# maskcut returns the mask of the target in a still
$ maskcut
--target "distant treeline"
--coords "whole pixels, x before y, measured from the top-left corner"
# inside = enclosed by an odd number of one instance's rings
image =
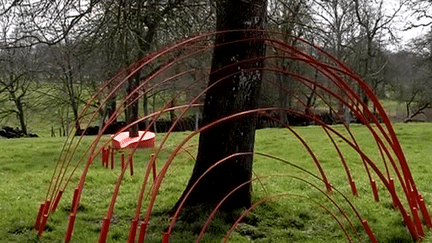
[[[314,123],[304,117],[297,116],[293,115],[288,115],[283,119],[273,114],[272,117],[265,115],[259,115],[257,122],[257,129],[269,128],[276,127],[282,127],[285,125],[279,121],[286,120],[286,124],[288,124],[291,126],[306,126]],[[177,120],[172,131],[192,131],[201,126],[202,122],[202,119],[198,119],[198,121],[193,117],[185,117]],[[154,124],[150,126],[150,131],[153,132],[163,133],[168,132],[173,125],[175,120],[160,119]],[[108,126],[104,133],[105,134],[113,134],[119,131],[126,126],[126,122],[118,122]],[[340,123],[333,114],[327,113],[323,113],[318,115],[319,119],[328,124],[335,124]],[[82,129],[75,134],[80,136],[83,132],[87,135],[97,135],[99,131],[99,126],[90,126],[86,130]],[[139,122],[139,130],[146,130],[146,122]]]

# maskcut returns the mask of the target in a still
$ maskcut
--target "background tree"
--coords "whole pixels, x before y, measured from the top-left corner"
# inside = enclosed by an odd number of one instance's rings
[[[310,13],[310,9],[309,7],[312,1],[306,0],[274,0],[269,2],[268,14],[269,18],[269,28],[274,29],[281,32],[283,40],[293,45],[295,45],[299,38],[306,38],[311,36],[313,19]],[[297,84],[297,82],[293,82],[288,75],[283,75],[279,73],[274,78],[277,82],[278,87],[264,83],[263,98],[265,98],[274,105],[284,108],[293,106],[293,98],[291,94],[300,87]],[[277,65],[287,70],[297,70],[299,66],[294,61],[285,59],[276,59]],[[279,114],[280,118],[285,122],[289,122],[289,118],[287,114],[281,111]],[[275,53],[275,55],[285,55],[282,53]],[[267,50],[270,52],[273,50]]]
[[[188,35],[207,26],[208,13],[209,9],[206,1],[190,0],[173,0],[159,1],[149,0],[121,1],[115,0],[103,3],[99,6],[99,10],[105,17],[95,20],[95,26],[100,26],[100,33],[102,37],[99,41],[105,46],[110,48],[105,49],[107,54],[107,68],[113,70],[117,70],[122,66],[126,66],[141,58],[153,48],[173,41],[182,36]],[[128,82],[127,93],[131,93],[139,84],[141,79],[145,78],[145,72],[138,71]],[[126,115],[128,122],[136,120],[138,116],[139,108],[139,101],[131,103],[126,111]],[[143,105],[144,114],[148,114],[148,94],[143,90],[142,96],[144,100]],[[129,128],[130,136],[138,136],[138,125]],[[113,96],[107,109],[112,111],[115,106],[115,96]],[[120,60],[116,62],[110,61],[114,59]],[[192,17],[185,19],[185,16]],[[130,97],[133,100],[137,97]]]
[[[53,1],[35,0],[5,0],[0,7],[0,17],[3,22],[7,22],[10,28],[3,28],[1,33],[7,40],[1,43],[1,48],[19,47],[36,45],[43,43],[52,45],[60,42],[72,32],[81,29],[86,25],[80,25],[95,17],[99,16],[93,12],[93,7],[101,1],[97,0],[92,0],[84,2],[77,0],[67,1],[67,3],[60,3]],[[20,36],[13,36],[13,30],[19,28],[20,32]]]
[[[18,122],[21,132],[24,136],[28,136],[27,119],[28,111],[36,106],[35,102],[30,101],[33,94],[39,87],[37,79],[38,68],[37,61],[37,57],[35,51],[30,47],[19,48],[0,50],[0,120],[14,116]]]
[[[319,43],[328,50],[336,57],[343,61],[347,61],[352,53],[350,44],[358,31],[356,31],[357,28],[356,19],[352,17],[355,16],[355,5],[353,1],[333,0],[327,1],[316,1],[317,8],[312,8],[313,13],[314,13],[317,25],[315,31],[320,39]]]
[[[357,19],[357,22],[360,27],[358,41],[356,42],[357,48],[356,48],[358,59],[360,66],[356,66],[356,70],[368,84],[372,86],[373,90],[376,92],[381,81],[381,80],[378,76],[383,69],[385,63],[379,62],[380,50],[384,34],[393,35],[392,30],[392,25],[393,21],[400,12],[405,3],[401,1],[393,8],[385,8],[383,0],[377,2],[373,2],[364,0],[355,0],[355,15]],[[367,106],[368,103],[368,99],[365,93],[362,93],[363,100]]]
[[[67,104],[71,109],[76,130],[81,131],[80,125],[78,121],[80,109],[80,105],[85,104],[85,101],[89,94],[85,92],[90,85],[87,81],[89,78],[89,74],[85,72],[86,67],[92,67],[87,62],[92,53],[84,48],[84,50],[82,44],[65,38],[63,42],[49,48],[46,56],[46,60],[48,65],[47,72],[51,80],[53,85],[57,87],[51,94],[47,94],[47,96],[52,98],[53,103]]]
[[[404,103],[406,108],[406,113],[405,122],[414,119],[426,109],[431,107],[432,102],[431,98],[432,92],[432,72],[430,71],[432,67],[432,62],[431,55],[432,51],[431,40],[431,31],[428,35],[415,39],[412,43],[409,51],[407,50],[403,50],[396,53],[389,54],[389,65],[386,76],[389,80],[391,85],[392,97],[398,101]]]

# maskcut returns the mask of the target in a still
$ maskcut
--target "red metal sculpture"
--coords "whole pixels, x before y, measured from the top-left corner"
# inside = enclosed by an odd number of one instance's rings
[[[347,66],[322,49],[303,39],[297,39],[295,47],[277,37],[281,34],[269,32],[266,40],[269,50],[267,55],[255,59],[265,59],[267,64],[263,71],[270,75],[286,75],[294,82],[311,92],[334,114],[337,120],[344,124],[344,114],[338,113],[336,106],[343,106],[368,129],[380,152],[381,161],[373,160],[359,145],[346,123],[345,127],[346,133],[341,132],[325,122],[295,90],[286,89],[270,78],[268,84],[279,89],[287,95],[291,95],[296,100],[296,107],[264,107],[237,113],[202,127],[192,132],[174,148],[165,164],[156,173],[155,162],[177,121],[193,108],[199,107],[201,98],[210,87],[197,91],[185,105],[172,106],[173,102],[169,101],[160,110],[140,118],[136,123],[149,121],[145,130],[140,133],[140,139],[122,144],[121,136],[132,124],[128,125],[107,140],[102,139],[103,130],[127,107],[127,100],[134,96],[128,93],[86,152],[77,162],[72,158],[82,137],[69,137],[59,158],[45,201],[40,207],[35,226],[37,233],[42,234],[50,214],[54,213],[76,169],[85,161],[84,169],[75,188],[65,241],[70,243],[81,196],[88,171],[100,152],[103,158],[103,165],[107,167],[111,158],[111,168],[115,167],[112,153],[108,148],[109,143],[116,148],[130,148],[129,159],[123,159],[123,164],[101,229],[99,242],[106,242],[117,198],[127,166],[133,169],[132,157],[137,148],[144,146],[155,146],[154,134],[150,133],[150,128],[164,114],[174,110],[178,115],[170,130],[159,143],[147,167],[138,197],[137,205],[128,236],[128,242],[144,242],[147,231],[147,226],[151,217],[158,191],[173,160],[187,142],[202,131],[223,122],[250,114],[259,114],[286,128],[299,140],[311,157],[319,172],[318,176],[304,169],[303,172],[319,179],[325,191],[316,185],[310,185],[318,190],[334,204],[338,205],[327,192],[332,191],[339,193],[331,183],[323,166],[306,141],[279,116],[281,113],[301,117],[322,128],[338,155],[347,176],[347,181],[354,195],[358,195],[355,179],[335,137],[344,142],[359,154],[366,170],[374,199],[379,202],[377,183],[381,183],[389,193],[394,206],[400,213],[405,224],[415,241],[419,241],[425,235],[421,217],[428,228],[432,228],[432,223],[422,195],[418,190],[399,142],[390,120],[378,99],[369,86]],[[132,92],[139,93],[140,97],[170,82],[174,82],[187,75],[203,72],[206,68],[191,67],[172,74],[173,67],[177,67],[186,61],[203,55],[211,51],[213,47],[211,41],[216,33],[210,33],[189,38],[147,55],[106,82],[95,95],[82,112],[82,118],[89,111],[91,103],[97,99],[102,100],[98,109],[102,109],[106,103],[136,71],[149,68],[158,62],[159,68],[143,79],[140,86]],[[311,75],[292,71],[278,65],[278,60],[293,60],[308,68]],[[365,220],[345,197],[372,242],[378,242],[366,218]],[[227,234],[226,240],[239,222],[245,215],[263,202],[285,197],[285,194],[269,196],[258,201],[240,217]],[[168,242],[171,233],[182,206],[175,213],[167,230],[162,237],[162,242]],[[296,165],[276,156],[256,152],[254,156],[263,156],[292,166]],[[180,89],[184,91],[196,86],[201,78],[196,79]],[[365,94],[373,106],[375,111],[371,110],[359,93],[360,91]],[[341,222],[339,224],[350,242],[352,237]],[[214,212],[209,218],[198,238],[201,238]],[[148,197],[144,215],[141,215],[146,194]],[[95,121],[98,112],[94,112],[88,123]],[[150,190],[149,177],[153,172],[153,184]],[[179,91],[171,100],[177,99],[181,95]],[[347,215],[341,211],[347,222],[351,222]],[[241,156],[241,154],[234,154],[230,156]]]

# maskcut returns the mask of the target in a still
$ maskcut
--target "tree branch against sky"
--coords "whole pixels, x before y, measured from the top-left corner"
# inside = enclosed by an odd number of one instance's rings
[[[67,0],[63,2],[55,1],[33,0],[17,0],[11,1],[3,0],[3,8],[1,9],[0,22],[7,23],[9,27],[1,29],[2,35],[6,38],[6,42],[1,44],[0,48],[19,47],[42,43],[49,44],[55,44],[61,41],[83,22],[88,21],[88,18],[96,17],[96,13],[92,12],[94,7],[100,0],[81,1],[79,0]],[[18,31],[18,36],[11,34]]]
[[[405,26],[405,30],[409,30],[414,28],[423,27],[428,27],[432,25],[432,1],[428,0],[410,0],[408,6],[408,13],[414,18],[408,18]]]
[[[342,60],[345,60],[351,51],[348,50],[353,38],[356,34],[356,22],[354,17],[353,19],[354,3],[341,0],[332,0],[328,1],[314,1],[317,7],[313,8],[313,13],[316,19],[317,25],[316,30],[323,40],[322,43],[323,47],[331,50],[334,55]]]

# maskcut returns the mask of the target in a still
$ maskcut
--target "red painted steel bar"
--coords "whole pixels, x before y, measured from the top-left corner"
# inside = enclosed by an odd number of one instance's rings
[[[110,150],[109,152],[109,147],[105,147],[105,167],[108,168],[109,166],[109,156]]]
[[[144,240],[147,228],[147,225],[144,220],[141,224],[139,236],[138,241],[138,243],[144,243]]]
[[[362,223],[364,228],[366,232],[369,237],[370,241],[373,243],[378,243],[378,241],[372,231],[367,221],[368,220],[363,220]]]
[[[55,200],[52,208],[52,212],[56,211],[57,208],[61,198],[63,194],[63,190],[60,190],[57,195],[56,200]]]
[[[45,206],[44,210],[44,214],[48,214],[49,212],[50,207],[51,205],[51,201],[49,200],[47,200]]]
[[[114,167],[114,148],[111,148],[111,154],[110,152],[111,160],[111,168],[113,171]]]
[[[40,224],[42,217],[45,206],[45,203],[42,203],[40,206],[38,214],[36,220],[35,224],[34,229],[38,231],[40,226]]]
[[[38,233],[39,238],[41,236],[42,236],[44,230],[47,222],[48,216],[48,214],[44,214],[42,217],[42,221],[39,228]]]
[[[65,243],[69,243],[71,240],[73,230],[74,226],[75,218],[76,220],[76,215],[75,213],[71,213],[70,215],[68,227],[66,233],[65,239]]]
[[[396,195],[396,192],[394,183],[394,179],[392,178],[391,177],[389,181],[390,193],[392,197],[392,203],[394,208],[397,209],[397,202],[396,204],[395,199],[393,195]]]
[[[412,188],[410,191],[410,195],[408,196],[410,196],[411,204],[412,208],[417,207],[418,207],[418,194],[416,193],[415,192]]]
[[[422,225],[422,223],[418,213],[418,209],[415,207],[413,209],[413,213],[415,225],[418,233],[421,238],[423,238],[425,235]]]
[[[76,218],[76,215],[75,208],[79,208],[78,207],[77,203],[78,205],[79,187],[75,188],[73,197],[72,201],[71,210],[71,214],[70,214],[68,227],[66,232],[65,241],[67,243],[69,243],[71,239],[74,227],[74,223]]]
[[[49,210],[51,202],[48,200],[44,206],[44,208],[42,218],[41,224],[40,224],[38,232],[38,236],[41,236],[45,228],[47,222]]]
[[[104,148],[102,148],[101,151],[101,158],[102,166],[105,166],[104,161]]]
[[[413,221],[410,216],[409,214],[403,214],[404,220],[405,223],[414,241],[418,241],[420,240],[420,236],[419,236],[415,227]]]
[[[157,181],[156,180],[157,173],[156,168],[156,163],[155,156],[153,153],[151,156],[152,169],[153,177],[153,182]]]
[[[419,203],[423,218],[428,228],[432,229],[432,224],[429,212],[426,207],[423,197],[420,195],[419,194],[420,200],[419,198]]]
[[[138,223],[138,219],[133,219],[131,225],[131,226],[128,237],[128,243],[133,243],[135,242],[136,234]]]
[[[121,165],[122,171],[124,169],[125,165],[125,156],[123,152],[121,155]]]
[[[107,238],[110,225],[110,218],[106,217],[105,217],[103,222],[100,234],[99,241],[97,242],[101,243],[105,243]]]
[[[351,180],[350,184],[352,192],[354,196],[358,196],[358,194],[355,182],[354,180]]]
[[[163,235],[161,243],[169,243],[169,238],[170,234],[166,232],[163,234]]]
[[[130,172],[130,173],[132,177],[134,173],[133,166],[133,160],[132,153],[129,157]]]
[[[376,181],[372,179],[371,184],[371,186],[372,188],[375,201],[379,202],[377,201],[379,201],[379,196],[377,187],[376,182]]]
[[[73,197],[72,202],[71,208],[71,212],[73,212],[76,206],[79,206],[75,204],[79,203],[77,202],[78,200],[79,188],[75,188]]]
[[[104,166],[105,168],[106,164],[106,148],[104,147],[101,148],[101,152],[102,166]]]
[[[107,146],[105,148],[105,160],[106,160],[105,162],[106,168],[109,168],[110,161],[111,155],[110,157],[111,151],[111,147]]]
[[[423,198],[422,197],[419,201],[419,202],[424,220],[429,229],[432,229],[432,222],[429,211],[428,210],[425,204],[425,202]],[[420,195],[419,195],[420,197],[422,196]]]

